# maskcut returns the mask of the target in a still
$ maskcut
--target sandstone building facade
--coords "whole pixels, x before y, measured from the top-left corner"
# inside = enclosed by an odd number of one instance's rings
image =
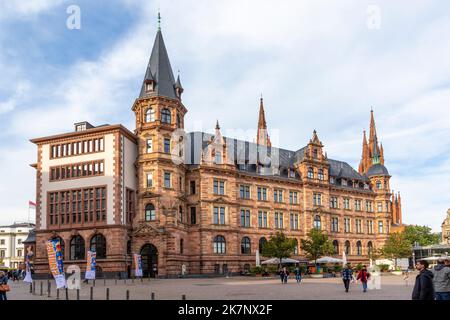
[[[132,268],[132,253],[142,253],[144,274],[150,276],[176,276],[182,273],[183,264],[187,274],[206,274],[244,271],[255,264],[255,256],[262,244],[279,230],[300,241],[312,227],[328,232],[338,257],[345,251],[350,262],[367,262],[372,250],[382,245],[394,228],[402,225],[401,197],[391,192],[389,172],[384,165],[384,151],[378,140],[373,113],[371,113],[369,142],[364,134],[362,157],[358,172],[345,162],[329,159],[315,130],[306,145],[295,151],[273,147],[268,133],[263,102],[261,98],[256,143],[223,137],[218,122],[214,134],[199,132],[184,133],[184,119],[188,109],[182,102],[183,89],[179,77],[175,80],[161,31],[158,30],[139,96],[132,107],[136,121],[135,131],[131,132],[120,125],[93,126],[86,122],[76,124],[75,132],[31,140],[37,145],[36,182],[36,248],[35,273],[49,273],[44,241],[58,236],[64,246],[65,264],[77,264],[84,272],[87,249],[96,250],[99,268],[105,273],[130,272]],[[298,245],[293,258],[305,255]]]

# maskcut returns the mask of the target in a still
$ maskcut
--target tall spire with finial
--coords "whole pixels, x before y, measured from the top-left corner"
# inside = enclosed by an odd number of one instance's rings
[[[364,130],[363,133],[362,152],[361,161],[360,160],[359,170],[358,170],[360,174],[362,174],[366,173],[370,166],[370,160],[369,149],[366,136],[366,130]]]
[[[267,125],[265,117],[264,104],[263,97],[261,93],[260,103],[259,114],[258,126],[257,135],[257,143],[258,145],[271,146],[270,138],[267,131]]]
[[[161,31],[161,17],[160,10],[158,7],[158,31]]]

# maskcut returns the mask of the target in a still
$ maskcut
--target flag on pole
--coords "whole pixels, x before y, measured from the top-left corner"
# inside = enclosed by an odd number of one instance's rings
[[[31,209],[32,208],[36,208],[36,203],[30,200],[29,201],[29,208]]]

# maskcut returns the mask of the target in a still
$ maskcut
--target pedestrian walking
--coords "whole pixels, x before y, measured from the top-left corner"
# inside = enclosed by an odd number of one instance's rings
[[[284,284],[284,268],[280,268],[279,272],[281,283]]]
[[[445,266],[445,260],[446,259],[442,258],[437,261],[437,265],[431,270],[433,274],[433,282],[436,300],[450,300],[450,267]]]
[[[287,280],[289,273],[286,267],[283,267],[280,272],[280,276],[282,284],[286,284],[287,282]]]
[[[349,291],[350,281],[352,281],[353,277],[353,271],[350,267],[350,264],[347,264],[345,268],[343,269],[342,273],[342,277],[345,288],[345,292],[347,292]]]
[[[370,279],[370,274],[367,270],[367,266],[366,268],[365,264],[359,272],[357,276],[357,280],[360,280],[362,284],[363,288],[363,292],[367,292],[367,284],[369,277]]]
[[[412,300],[435,300],[435,295],[433,283],[433,273],[428,269],[429,263],[425,260],[419,260],[416,264],[416,269],[420,272],[416,277],[414,288],[412,294]]]
[[[6,292],[8,292],[10,290],[8,284],[8,278],[4,271],[0,271],[0,301],[5,300],[7,300],[7,297]]]
[[[298,284],[301,283],[302,277],[301,271],[299,267],[297,266],[295,270],[295,278]]]

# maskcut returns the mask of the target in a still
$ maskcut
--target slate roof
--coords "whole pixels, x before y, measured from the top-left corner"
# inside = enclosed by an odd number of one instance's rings
[[[258,174],[256,163],[261,163],[264,165],[270,165],[270,163],[265,163],[263,158],[259,159],[257,150],[263,148],[255,143],[247,141],[224,137],[226,143],[229,147],[227,152],[229,158],[234,158],[239,170],[251,173]],[[214,135],[202,132],[192,132],[187,134],[186,149],[186,157],[187,165],[192,168],[196,167],[200,164],[202,151],[206,149],[208,145],[211,141]],[[272,147],[267,147],[267,153],[269,156],[278,154],[280,172],[272,176],[287,177],[287,169],[294,168],[294,164],[303,160],[305,151],[307,146],[295,151]],[[363,182],[368,182],[367,176],[360,174],[347,163],[338,160],[328,159],[330,166],[329,171],[329,175],[337,179],[342,179],[357,180]]]
[[[21,242],[23,243],[35,243],[36,241],[36,231],[35,229],[31,229],[29,232],[28,236],[27,237],[24,241]]]
[[[177,96],[175,90],[175,84],[176,84],[165,45],[161,31],[158,30],[148,65],[146,71],[140,94],[140,98],[143,98],[151,96],[162,96],[170,98],[177,99]],[[149,80],[155,81],[155,89],[151,92],[146,92],[145,87],[145,82]]]
[[[389,175],[389,173],[387,169],[384,165],[380,164],[375,164],[371,166],[368,171],[367,174],[370,178],[370,176],[385,175]]]

